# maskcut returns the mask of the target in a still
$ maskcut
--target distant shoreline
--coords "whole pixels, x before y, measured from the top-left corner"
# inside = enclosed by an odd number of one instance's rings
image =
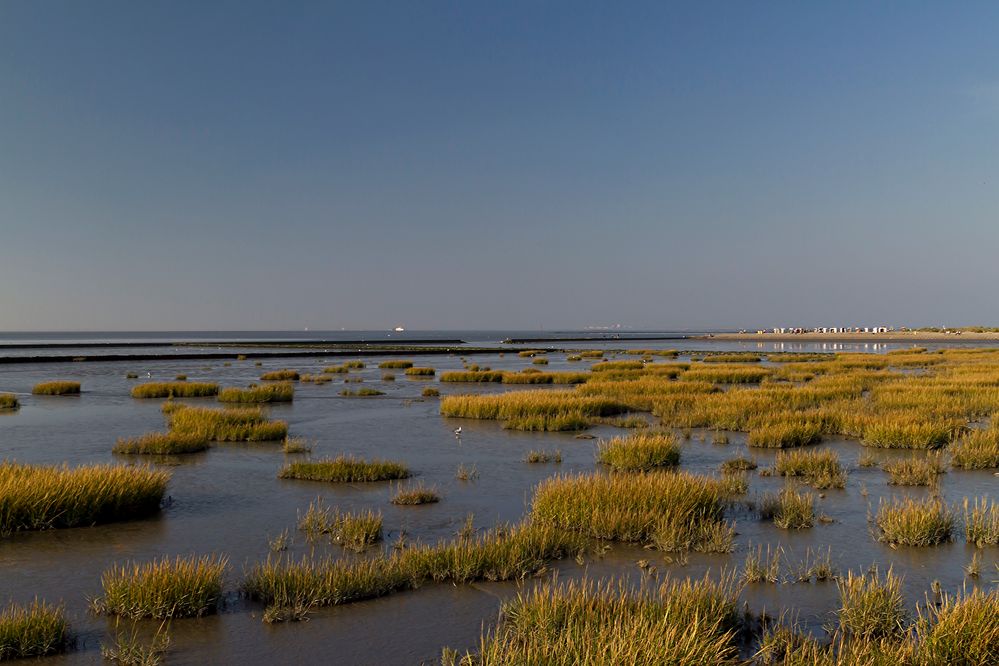
[[[970,332],[954,333],[909,331],[903,332],[896,331],[884,333],[817,333],[809,332],[797,334],[753,333],[718,333],[693,337],[689,339],[723,341],[793,342],[906,342],[919,343],[999,341],[999,332]]]

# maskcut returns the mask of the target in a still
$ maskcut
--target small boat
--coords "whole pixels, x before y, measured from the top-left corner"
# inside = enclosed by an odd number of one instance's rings
[[[401,326],[398,326],[393,329],[396,332],[401,332],[405,331],[405,328]]]

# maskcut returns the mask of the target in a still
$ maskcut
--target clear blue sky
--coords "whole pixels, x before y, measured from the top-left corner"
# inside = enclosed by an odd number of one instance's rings
[[[781,323],[999,324],[999,3],[847,2],[268,2],[1,1],[0,6],[0,330],[385,328],[549,328],[611,323],[658,328],[743,327]]]

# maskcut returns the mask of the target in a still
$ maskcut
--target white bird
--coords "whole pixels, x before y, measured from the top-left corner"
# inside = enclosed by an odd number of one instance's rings
[[[455,435],[456,436],[460,437],[462,430],[462,429],[460,426],[453,431]]]

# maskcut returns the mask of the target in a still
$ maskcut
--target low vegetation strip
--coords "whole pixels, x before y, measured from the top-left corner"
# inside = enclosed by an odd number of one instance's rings
[[[574,533],[548,526],[523,524],[515,527],[501,527],[477,537],[440,542],[435,545],[418,545],[390,555],[361,559],[318,559],[306,557],[296,561],[288,557],[277,557],[251,567],[246,574],[242,590],[251,598],[274,606],[303,609],[344,604],[416,588],[430,581],[464,584],[480,580],[500,581],[523,578],[536,572],[549,561],[579,554],[586,548],[586,540]]]
[[[244,407],[219,409],[196,407],[179,404],[168,403],[164,406],[171,432],[182,434],[198,435],[210,441],[271,441],[282,440],[287,436],[288,428],[286,421],[269,421],[260,408],[248,408]]]
[[[279,472],[279,478],[334,482],[369,482],[404,479],[411,475],[409,469],[403,464],[385,460],[375,460],[367,461],[351,456],[342,455],[334,458],[305,461],[297,461],[289,463]]]
[[[0,535],[8,535],[17,531],[77,527],[146,517],[158,511],[171,474],[145,467],[110,465],[95,465],[72,468],[64,466],[41,466],[2,462],[0,466]]]
[[[267,372],[261,375],[260,379],[266,381],[299,381],[300,375],[298,371],[284,369],[280,370]]]
[[[81,383],[74,381],[50,381],[36,384],[32,389],[32,394],[37,395],[75,395],[81,393]]]
[[[214,556],[165,558],[141,564],[114,566],[102,575],[103,595],[93,601],[94,612],[131,618],[149,618],[164,619],[202,616],[215,612],[222,597],[223,578],[228,566],[226,557]]]
[[[131,390],[131,397],[140,399],[157,398],[205,397],[218,395],[219,389],[218,383],[175,381],[173,382],[153,382],[136,385]]]
[[[660,433],[646,433],[623,437],[616,437],[599,444],[597,457],[599,462],[616,471],[646,471],[662,467],[673,467],[680,463],[680,448],[675,436],[667,432]]]
[[[200,452],[209,448],[209,440],[200,433],[182,433],[172,432],[162,433],[154,432],[133,438],[120,438],[113,449],[114,453],[123,454],[174,455]]]
[[[260,386],[254,386],[244,389],[233,387],[223,389],[218,394],[218,401],[228,403],[256,403],[291,402],[294,398],[294,385],[288,381]]]

